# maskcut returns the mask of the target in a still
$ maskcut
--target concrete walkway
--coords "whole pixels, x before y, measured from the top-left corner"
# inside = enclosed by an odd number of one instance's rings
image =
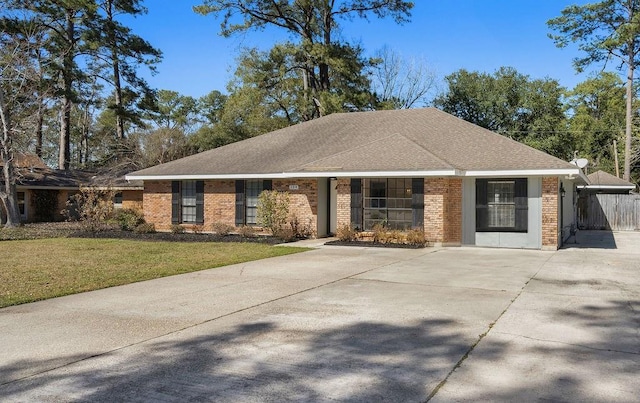
[[[0,401],[363,401],[569,400],[574,401],[636,401],[640,393],[640,233],[616,233],[607,245],[584,232],[577,246],[556,252],[462,248],[411,250],[325,246],[309,252],[156,280],[8,308],[0,309]]]

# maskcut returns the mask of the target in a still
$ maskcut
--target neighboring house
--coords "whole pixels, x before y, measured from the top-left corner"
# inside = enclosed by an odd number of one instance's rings
[[[360,229],[369,230],[378,222],[397,229],[421,228],[432,243],[447,245],[467,245],[543,249],[558,249],[563,228],[572,225],[574,216],[574,182],[581,180],[581,172],[576,166],[433,108],[334,114],[129,174],[126,179],[144,181],[143,203],[145,219],[161,230],[169,230],[172,224],[201,225],[210,230],[215,222],[239,226],[256,224],[256,206],[259,193],[266,189],[290,192],[291,212],[302,222],[309,222],[319,237],[334,233],[340,226],[352,224]]]
[[[587,175],[588,180],[588,184],[577,186],[580,191],[584,190],[588,193],[597,193],[620,194],[627,194],[636,189],[636,186],[632,183],[600,170]]]
[[[91,186],[103,189],[109,188],[116,192],[114,203],[115,207],[130,208],[142,210],[142,182],[126,182],[123,177],[113,178],[107,175],[98,175],[94,172],[75,170],[68,171],[51,169],[37,155],[17,153],[15,157],[15,164],[17,168],[17,198],[22,222],[38,222],[61,221],[67,218],[61,212],[67,208],[67,201],[84,186]],[[5,212],[0,210],[0,222],[5,222]]]

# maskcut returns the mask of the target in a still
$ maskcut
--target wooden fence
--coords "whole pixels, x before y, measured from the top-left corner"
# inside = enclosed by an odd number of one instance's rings
[[[640,230],[640,195],[632,194],[589,194],[587,195],[581,195],[578,202],[578,228],[582,229],[597,230]]]

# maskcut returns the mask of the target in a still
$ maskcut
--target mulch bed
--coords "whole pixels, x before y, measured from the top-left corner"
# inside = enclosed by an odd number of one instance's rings
[[[428,245],[403,244],[395,243],[381,243],[370,241],[344,241],[337,240],[333,241],[325,242],[325,245],[342,246],[372,247],[389,248],[417,249],[421,249],[427,247]]]
[[[71,234],[70,237],[83,238],[114,239],[123,239],[152,241],[175,242],[248,242],[269,244],[273,245],[283,243],[280,239],[270,236],[265,236],[261,235],[250,237],[245,237],[236,234],[222,235],[203,233],[170,233],[166,232],[146,233],[137,233],[129,231],[110,230],[96,232],[86,231],[77,231]]]

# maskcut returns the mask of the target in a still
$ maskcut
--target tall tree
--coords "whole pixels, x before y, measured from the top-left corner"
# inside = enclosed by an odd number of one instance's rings
[[[341,59],[339,55],[354,47],[347,47],[336,40],[334,33],[339,29],[339,19],[348,20],[355,17],[366,18],[373,16],[381,18],[392,17],[397,23],[407,22],[414,3],[400,0],[346,0],[341,2],[322,0],[284,0],[276,1],[254,0],[204,0],[203,4],[194,8],[196,12],[204,15],[211,14],[224,19],[221,25],[221,35],[226,36],[267,27],[276,27],[284,30],[295,38],[293,44],[299,48],[297,59],[304,93],[303,98],[307,105],[312,105],[313,113],[310,118],[322,115],[322,103],[335,102],[332,98],[324,99],[330,93],[333,86],[331,70],[340,65]],[[240,17],[241,22],[235,23],[234,17]]]
[[[624,179],[630,181],[631,167],[633,111],[634,90],[633,85],[635,69],[640,57],[640,0],[605,0],[597,3],[592,3],[581,6],[573,5],[562,10],[562,16],[547,21],[548,26],[560,34],[556,35],[550,35],[558,47],[566,47],[570,42],[578,43],[580,49],[586,53],[586,57],[574,59],[574,66],[578,72],[582,72],[585,67],[594,63],[604,63],[605,67],[608,62],[616,60],[620,63],[620,67],[626,66],[626,105]]]
[[[624,84],[617,74],[610,72],[604,72],[579,84],[568,94],[568,102],[571,112],[569,120],[569,126],[576,143],[576,149],[581,157],[587,158],[593,166],[615,173],[614,161],[615,161],[613,146],[613,140],[620,140],[624,138],[625,122],[625,93]]]
[[[567,137],[566,123],[562,99],[563,89],[556,80],[546,78],[533,80],[511,68],[502,67],[493,74],[470,72],[463,69],[453,73],[445,78],[448,88],[434,100],[434,105],[447,112],[480,126],[499,133],[537,148],[563,159],[572,157],[573,141]]]
[[[138,76],[137,69],[143,65],[148,67],[154,73],[156,64],[160,61],[161,52],[153,47],[150,43],[132,32],[131,29],[121,24],[116,17],[123,14],[135,17],[146,14],[147,9],[141,5],[139,0],[102,0],[98,2],[101,13],[101,18],[97,25],[100,28],[93,31],[96,36],[89,39],[94,43],[95,51],[93,55],[101,65],[110,70],[110,74],[102,77],[113,86],[113,103],[107,106],[115,111],[115,120],[116,138],[120,140],[125,139],[125,121],[135,119],[136,112],[132,108],[134,104],[125,100],[133,94],[144,97],[149,95],[151,91],[146,81]],[[128,94],[124,94],[125,90]]]

